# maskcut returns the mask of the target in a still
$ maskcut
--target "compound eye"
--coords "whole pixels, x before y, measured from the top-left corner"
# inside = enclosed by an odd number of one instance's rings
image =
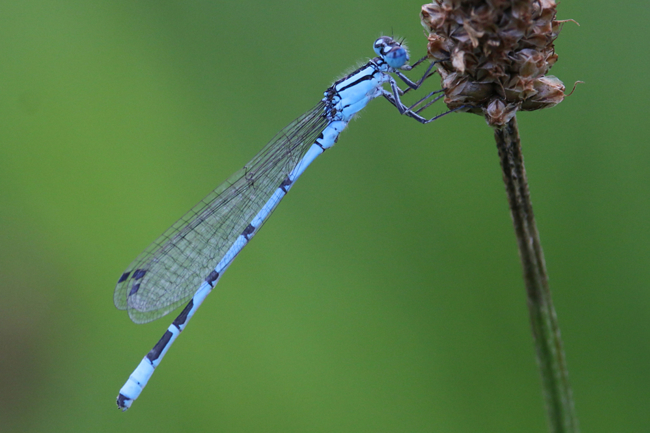
[[[389,46],[392,42],[392,38],[385,36],[379,38],[373,43],[373,48],[377,55],[382,56],[384,55],[384,49]]]
[[[406,49],[400,46],[395,46],[382,56],[385,60],[389,66],[396,69],[402,67],[409,59],[408,53]]]

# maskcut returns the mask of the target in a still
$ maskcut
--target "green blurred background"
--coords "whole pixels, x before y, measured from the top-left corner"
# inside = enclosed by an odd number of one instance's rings
[[[174,316],[138,327],[112,305],[113,284],[133,258],[180,216],[250,158],[280,129],[315,104],[330,83],[372,55],[371,42],[382,33],[405,36],[415,60],[426,52],[419,17],[420,1],[207,1],[25,0],[0,3],[0,432],[546,432],[546,422],[516,248],[491,129],[476,115],[452,115],[426,127],[399,115],[383,99],[373,102],[327,154],[310,168],[260,234],[241,255],[172,350],[131,411],[120,413],[114,398],[131,371],[162,334]],[[518,116],[532,193],[566,350],[579,418],[584,432],[650,432],[650,227],[650,149],[648,145],[648,8],[646,2],[561,1],[558,19],[575,18],[582,26],[567,23],[555,45],[560,59],[552,71],[568,85],[583,79],[575,94],[553,109]]]

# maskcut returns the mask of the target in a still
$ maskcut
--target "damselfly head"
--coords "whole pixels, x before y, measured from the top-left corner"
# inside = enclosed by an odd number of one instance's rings
[[[401,68],[409,59],[407,48],[392,38],[387,36],[382,36],[375,41],[373,47],[375,52],[386,61],[389,66],[393,68]]]

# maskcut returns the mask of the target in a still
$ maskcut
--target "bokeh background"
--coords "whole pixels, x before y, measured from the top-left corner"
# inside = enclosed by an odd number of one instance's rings
[[[327,152],[306,173],[251,245],[244,250],[169,354],[137,402],[126,414],[115,409],[115,396],[134,367],[163,333],[173,316],[145,325],[135,325],[111,303],[114,283],[133,258],[180,216],[253,156],[277,131],[315,104],[332,81],[373,55],[371,44],[381,33],[406,37],[414,59],[425,53],[425,40],[418,16],[421,1],[280,1],[25,0],[0,2],[0,432],[546,432],[546,423],[515,242],[491,130],[478,115],[452,115],[426,127],[400,116],[383,100],[374,101]],[[565,345],[579,418],[584,432],[650,432],[650,149],[648,145],[648,10],[646,2],[564,1],[559,6],[559,19],[575,18],[582,26],[567,23],[555,45],[560,59],[552,71],[570,87],[576,79],[587,82],[554,109],[519,115],[529,179]]]

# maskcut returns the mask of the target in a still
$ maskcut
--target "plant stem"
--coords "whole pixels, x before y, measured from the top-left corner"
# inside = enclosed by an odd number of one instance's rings
[[[508,199],[517,240],[527,294],[527,299],[538,364],[541,374],[543,390],[549,421],[549,428],[552,433],[577,433],[579,429],[574,407],[560,331],[549,288],[543,253],[534,217],[526,175],[516,117],[513,117],[503,128],[495,128],[495,137]]]

